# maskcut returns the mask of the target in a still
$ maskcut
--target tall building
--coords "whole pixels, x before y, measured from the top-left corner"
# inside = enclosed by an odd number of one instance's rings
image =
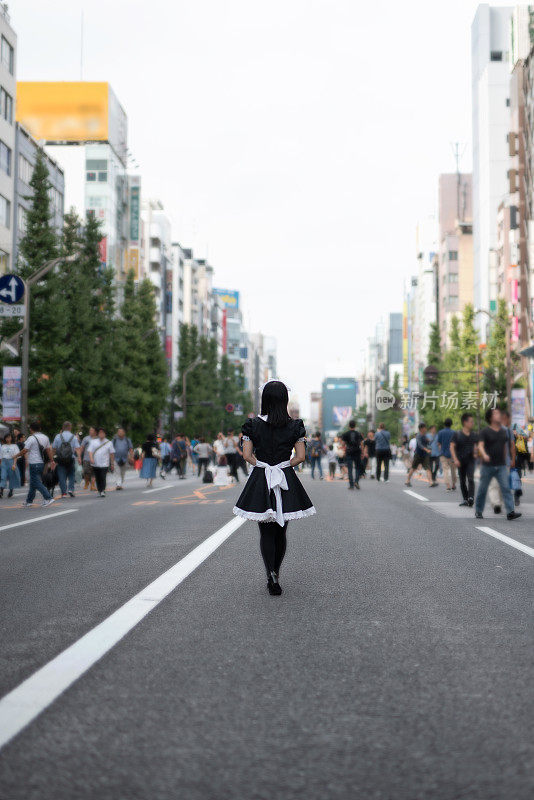
[[[129,184],[127,172],[128,159],[126,114],[109,84],[105,82],[25,82],[17,83],[16,119],[40,142],[45,142],[48,154],[60,163],[65,173],[66,189],[65,208],[74,207],[83,218],[89,211],[102,223],[100,255],[103,266],[113,268],[118,283],[123,282],[129,267]]]
[[[389,386],[392,387],[395,380],[395,375],[398,375],[399,388],[402,388],[403,364],[402,352],[403,346],[403,313],[389,313],[388,345],[387,357],[388,363],[388,378]]]
[[[417,384],[422,381],[422,374],[427,362],[430,340],[430,326],[437,321],[437,304],[438,292],[437,288],[439,240],[438,223],[432,214],[417,225],[416,242],[418,271],[413,302],[412,348],[413,366],[413,376]]]
[[[322,433],[324,437],[332,437],[350,421],[356,411],[357,391],[357,381],[352,377],[326,377],[322,384]]]
[[[438,321],[442,343],[447,346],[452,316],[461,314],[466,304],[473,303],[473,279],[472,202],[472,174],[457,173],[439,175],[439,256],[437,281]]]
[[[506,183],[508,164],[507,136],[509,131],[509,54],[511,39],[512,7],[495,7],[482,3],[478,8],[471,28],[472,68],[472,124],[473,146],[473,235],[474,303],[477,308],[494,311],[496,306],[497,286],[490,272],[490,251],[495,249],[497,242],[497,229],[495,223],[499,206],[507,190]],[[479,323],[483,337],[485,328]]]
[[[7,5],[1,3],[0,8],[0,274],[11,271],[15,264],[13,256],[13,238],[14,216],[16,212],[15,203],[14,163],[15,157],[15,130],[16,60],[17,37],[10,24]]]
[[[26,230],[26,215],[31,206],[31,197],[33,193],[30,183],[33,173],[38,152],[41,148],[35,140],[20,124],[16,123],[15,130],[15,152],[13,172],[15,185],[14,196],[13,229],[13,266],[17,265],[19,243]],[[64,218],[64,203],[65,183],[63,170],[47,153],[43,151],[48,171],[51,222],[58,235],[62,233]]]
[[[142,270],[141,277],[149,278],[154,287],[154,291],[158,317],[157,321],[163,348],[166,355],[169,378],[172,374],[172,366],[175,354],[172,334],[173,272],[171,222],[164,210],[163,204],[158,200],[143,200],[141,204],[141,256]]]

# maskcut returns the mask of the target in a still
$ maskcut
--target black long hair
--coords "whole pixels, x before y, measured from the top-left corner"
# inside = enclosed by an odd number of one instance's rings
[[[268,416],[268,423],[274,427],[284,427],[290,419],[288,411],[288,404],[289,400],[287,387],[280,381],[273,380],[268,382],[263,389],[261,401],[261,414]]]

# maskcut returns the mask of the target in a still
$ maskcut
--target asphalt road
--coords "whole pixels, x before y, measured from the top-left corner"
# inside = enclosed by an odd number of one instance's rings
[[[21,509],[18,497],[0,504],[1,591],[0,713],[14,710],[12,719],[29,708],[29,721],[0,751],[0,800],[260,800],[386,799],[391,800],[530,800],[534,795],[533,662],[534,486],[527,486],[522,518],[513,523],[487,509],[484,521],[474,521],[472,511],[457,508],[460,497],[417,481],[408,495],[400,471],[386,484],[366,480],[360,492],[347,492],[347,483],[303,479],[319,513],[315,517],[290,523],[288,552],[280,578],[285,591],[280,599],[267,594],[254,523],[226,527],[238,489],[202,485],[197,479],[158,481],[148,494],[140,480],[130,480],[122,493],[111,491],[104,500],[86,493],[48,508]],[[87,668],[62,692],[73,664],[72,651],[86,658],[94,640],[103,650]],[[222,528],[221,541],[208,538]]]

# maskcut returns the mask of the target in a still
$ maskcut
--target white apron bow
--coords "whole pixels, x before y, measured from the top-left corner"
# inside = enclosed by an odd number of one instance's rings
[[[285,461],[275,465],[270,465],[264,462],[257,460],[255,466],[264,469],[267,486],[269,494],[273,489],[276,502],[276,520],[279,525],[283,527],[284,521],[281,490],[288,491],[288,486],[287,479],[283,470],[291,466],[290,461]]]

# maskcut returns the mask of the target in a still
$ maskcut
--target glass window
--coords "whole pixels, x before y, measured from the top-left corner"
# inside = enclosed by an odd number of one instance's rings
[[[8,122],[12,125],[13,119],[13,100],[10,94],[2,87],[0,87],[0,115]]]
[[[502,51],[491,51],[490,59],[493,61],[501,62],[503,59],[503,55]]]
[[[11,175],[11,150],[4,142],[0,140],[0,169],[6,173],[7,175]]]
[[[17,223],[20,236],[26,234],[27,216],[27,211],[23,206],[19,205],[17,215]]]
[[[2,36],[1,41],[1,57],[2,63],[12,75],[14,71],[14,52],[13,48],[4,36]]]
[[[108,163],[106,159],[86,159],[86,170],[107,170]]]
[[[101,182],[107,182],[107,171],[105,172],[101,171],[99,172],[98,173],[98,181]]]
[[[25,183],[29,185],[33,172],[33,167],[31,163],[21,154],[19,154],[19,178]]]
[[[454,261],[458,260],[458,252],[456,251],[449,251],[448,253],[448,257],[449,261]]]
[[[10,201],[1,195],[0,196],[0,224],[6,227],[6,228],[10,228],[10,217],[11,205]]]
[[[87,172],[86,175],[86,180],[89,182],[94,181],[92,182],[96,181],[96,172]]]

